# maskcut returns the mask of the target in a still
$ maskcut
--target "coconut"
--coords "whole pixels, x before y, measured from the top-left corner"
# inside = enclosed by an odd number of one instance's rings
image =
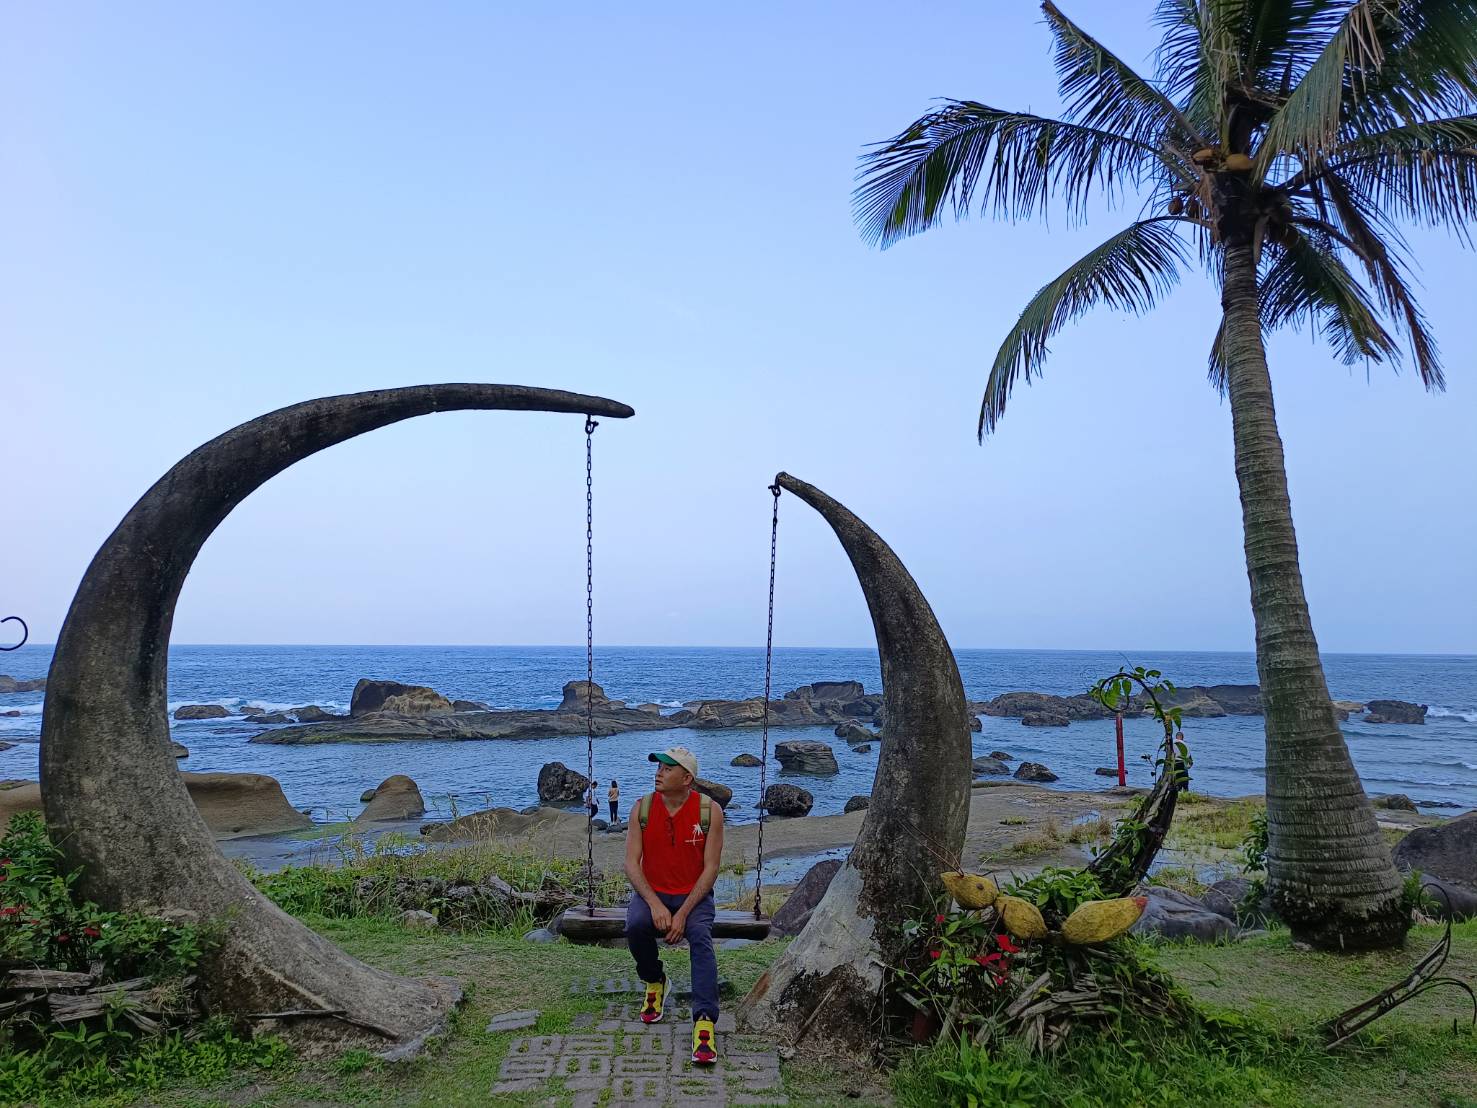
[[[1003,895],[996,898],[995,905],[1008,931],[1018,939],[1029,940],[1045,938],[1048,932],[1043,916],[1035,905],[1019,897]]]
[[[990,878],[960,871],[951,871],[940,874],[944,886],[962,908],[969,910],[977,910],[990,907],[998,897],[998,887]]]
[[[1062,926],[1062,936],[1067,943],[1077,945],[1096,944],[1106,942],[1128,930],[1142,914],[1147,904],[1147,897],[1131,897],[1102,901],[1093,901],[1082,904],[1067,917]]]
[[[1185,205],[1184,201],[1181,197],[1177,196],[1170,200],[1168,207],[1168,213],[1171,215],[1180,215],[1184,210]]]
[[[1223,167],[1227,172],[1242,173],[1250,172],[1254,165],[1253,160],[1248,155],[1240,153],[1234,153],[1224,158]]]
[[[1205,147],[1193,152],[1192,157],[1192,161],[1196,164],[1202,166],[1206,166],[1215,162],[1218,156],[1218,152],[1216,148],[1210,147]]]

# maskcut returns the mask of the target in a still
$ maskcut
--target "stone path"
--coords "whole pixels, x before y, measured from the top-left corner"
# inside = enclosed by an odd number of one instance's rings
[[[720,1060],[715,1067],[703,1069],[691,1065],[691,1011],[684,1005],[669,1005],[664,1022],[654,1025],[640,1023],[637,1002],[609,1001],[599,1013],[579,1013],[567,1034],[519,1037],[512,1042],[491,1093],[574,1093],[573,1108],[619,1108],[668,1105],[720,1108],[727,1106],[786,1106],[777,1053],[770,1040],[734,1033],[732,1015],[725,1013],[718,1021]]]

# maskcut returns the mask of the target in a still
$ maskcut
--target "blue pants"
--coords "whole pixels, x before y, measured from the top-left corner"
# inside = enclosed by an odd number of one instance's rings
[[[703,1015],[715,1021],[719,1015],[718,981],[716,959],[712,938],[715,910],[713,893],[709,892],[692,910],[686,921],[684,932],[690,951],[692,994],[691,1008],[695,1019]],[[649,906],[640,895],[633,895],[628,907],[625,934],[636,964],[639,977],[645,982],[664,981],[664,974],[658,952],[658,943],[666,941],[654,927]],[[658,899],[674,914],[686,900],[686,895],[655,892]]]

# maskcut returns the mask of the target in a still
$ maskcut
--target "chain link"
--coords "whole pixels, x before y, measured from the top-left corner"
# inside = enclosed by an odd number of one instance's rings
[[[586,447],[586,598],[587,664],[586,711],[587,731],[587,775],[589,782],[589,799],[595,798],[594,760],[593,684],[593,433],[599,423],[587,415],[585,423]],[[593,803],[587,803],[587,906],[589,914],[593,915],[595,907],[595,872],[593,860],[593,828],[595,808]]]
[[[759,817],[757,837],[756,882],[754,913],[756,920],[762,917],[762,872],[764,852],[763,841],[766,810],[765,801],[769,739],[770,704],[772,683],[772,666],[776,568],[777,564],[777,535],[779,500],[782,490],[777,483],[768,487],[773,496],[773,505],[768,593],[764,691],[763,698]]]

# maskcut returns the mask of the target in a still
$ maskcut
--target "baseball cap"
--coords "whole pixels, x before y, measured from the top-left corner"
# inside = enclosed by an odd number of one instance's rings
[[[653,752],[648,755],[648,760],[674,766],[680,766],[692,774],[695,779],[698,775],[699,765],[697,757],[687,747],[677,746],[660,753]]]

